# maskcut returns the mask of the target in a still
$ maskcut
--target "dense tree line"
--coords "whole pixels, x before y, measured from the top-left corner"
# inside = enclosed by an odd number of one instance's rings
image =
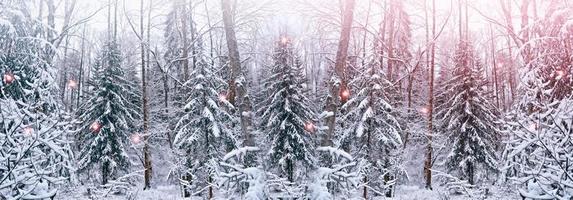
[[[109,195],[132,195],[133,187],[151,191],[159,185],[177,185],[182,197],[269,199],[287,198],[310,199],[345,199],[359,196],[365,199],[399,196],[400,186],[413,185],[472,197],[487,196],[491,185],[501,188],[516,188],[515,193],[525,198],[569,199],[573,196],[572,135],[573,69],[573,17],[568,15],[573,9],[566,1],[498,0],[495,7],[466,0],[444,1],[433,0],[417,1],[385,0],[355,1],[300,0],[289,3],[274,0],[250,1],[140,0],[135,5],[119,0],[108,0],[92,3],[69,0],[8,1],[0,1],[0,199],[43,199],[57,197],[65,188],[86,187],[90,198],[105,198]],[[283,18],[274,15],[286,8],[295,8],[297,17]],[[493,7],[499,11],[498,16],[485,11]]]

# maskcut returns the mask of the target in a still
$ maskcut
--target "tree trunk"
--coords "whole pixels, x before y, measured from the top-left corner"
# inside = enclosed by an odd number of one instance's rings
[[[64,45],[63,60],[62,67],[60,68],[61,72],[60,76],[60,89],[61,87],[60,94],[60,98],[64,106],[65,110],[67,110],[69,109],[69,105],[66,101],[65,97],[67,86],[66,87],[67,79],[67,75],[68,77],[67,70],[68,72],[67,65],[67,52],[69,44],[69,37],[66,37]]]
[[[426,181],[424,186],[428,189],[432,190],[432,174],[431,170],[432,164],[432,155],[433,149],[432,145],[433,123],[433,104],[434,98],[433,94],[434,80],[435,53],[435,42],[431,42],[431,54],[429,84],[429,90],[428,113],[428,139],[425,162],[424,163],[424,173]],[[434,41],[436,34],[436,29],[435,25],[436,21],[436,11],[435,0],[432,0],[432,37]]]
[[[504,1],[502,0],[501,5],[504,15],[506,19],[507,29],[508,35],[507,33],[508,41],[508,52],[509,54],[508,59],[508,63],[506,63],[505,67],[511,70],[508,70],[508,74],[509,81],[508,79],[509,84],[511,97],[510,102],[513,101],[514,97],[515,83],[515,77],[513,67],[513,59],[512,54],[513,54],[511,46],[511,40],[509,39],[514,33],[514,29],[512,20],[511,5],[512,2],[508,0]],[[514,40],[518,46],[519,49],[521,45],[517,42],[517,38],[514,38]],[[527,63],[525,55],[524,57],[525,63]],[[505,108],[505,106],[506,102],[504,101],[503,103]]]
[[[254,146],[255,144],[250,132],[251,123],[252,123],[251,104],[247,93],[245,79],[242,73],[237,41],[234,26],[235,26],[233,10],[231,6],[231,0],[221,0],[223,17],[223,21],[229,55],[229,62],[231,70],[231,74],[229,78],[229,90],[227,95],[228,101],[239,108],[239,113],[241,121],[241,127],[244,139],[243,146]]]
[[[54,37],[55,21],[55,12],[56,8],[55,7],[54,0],[47,0],[48,16],[47,15],[48,21],[48,25],[50,29],[46,32],[48,32],[47,37],[48,41],[52,42],[55,36]]]
[[[196,40],[196,29],[194,25],[193,10],[192,4],[191,0],[190,0],[189,5],[190,5],[189,12],[189,21],[188,21],[190,29],[190,36],[191,41],[190,46],[191,54],[190,58],[191,58],[192,69],[196,69],[195,68],[197,64],[197,52],[196,45],[195,45],[197,41]]]
[[[143,137],[144,147],[143,151],[144,157],[144,189],[151,189],[152,168],[151,161],[151,157],[149,149],[149,132],[148,128],[149,124],[147,90],[147,86],[146,63],[149,65],[149,63],[145,60],[149,61],[149,56],[146,57],[145,36],[144,27],[144,0],[141,0],[140,11],[140,22],[141,44],[141,62],[142,84],[142,93],[143,125]],[[148,38],[150,33],[147,33]]]
[[[350,92],[347,86],[347,82],[345,74],[346,62],[348,54],[348,50],[351,30],[352,26],[354,9],[355,5],[355,0],[346,0],[346,4],[344,8],[342,26],[335,62],[335,67],[334,71],[335,75],[340,81],[338,85],[329,80],[330,96],[327,100],[326,106],[327,106],[326,110],[331,112],[331,116],[327,118],[327,123],[328,129],[326,134],[321,143],[324,146],[331,146],[333,141],[332,140],[336,124],[336,119],[337,107],[344,104],[348,100]]]
[[[211,186],[209,186],[208,193],[208,198],[209,200],[213,198],[214,196],[213,187]],[[208,178],[208,184],[211,184],[212,180],[212,178],[210,175]]]
[[[362,193],[363,199],[369,199],[367,198],[368,194],[368,187],[365,185],[363,188],[363,195]],[[368,179],[366,175],[363,177],[363,183],[367,183],[368,181]]]
[[[468,179],[468,183],[472,185],[475,185],[474,176],[475,172],[474,168],[474,164],[470,162],[468,165],[467,173]]]
[[[393,0],[390,3],[389,17],[387,17],[387,20],[389,20],[387,25],[389,29],[387,41],[388,45],[387,44],[388,49],[387,70],[387,78],[392,84],[394,81],[394,77],[393,73],[394,67],[394,60],[393,60],[395,56],[394,53],[394,49],[395,25],[396,11],[395,13],[396,5],[395,7],[396,2]]]
[[[181,82],[185,82],[188,80],[189,70],[189,42],[187,37],[188,33],[188,29],[187,26],[188,22],[187,17],[188,13],[186,8],[188,8],[184,0],[184,3],[181,3],[181,5],[178,5],[183,7],[181,15],[181,22],[182,28],[181,33],[181,37],[183,41],[182,57],[183,59],[183,81]]]
[[[495,97],[496,103],[496,107],[499,108],[500,107],[499,94],[499,85],[497,77],[498,77],[497,72],[496,59],[495,50],[494,37],[493,33],[493,29],[490,23],[491,37],[491,54],[492,64],[493,70],[492,68],[493,74],[493,86]]]
[[[83,80],[83,69],[85,53],[85,36],[86,26],[84,25],[82,33],[81,52],[80,62],[80,66],[78,76],[78,84],[76,104],[76,108],[79,108],[80,104],[80,99],[82,94]]]
[[[525,41],[529,41],[530,30],[529,25],[529,20],[528,9],[530,4],[530,0],[522,0],[522,4],[520,8],[521,16],[521,34],[522,32],[521,38]],[[525,43],[524,49],[523,51],[525,55],[524,58],[524,62],[528,64],[531,60],[531,49],[529,44]]]

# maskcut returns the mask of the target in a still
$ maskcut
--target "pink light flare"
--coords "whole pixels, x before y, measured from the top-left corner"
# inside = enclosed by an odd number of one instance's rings
[[[529,125],[528,129],[536,131],[534,130],[536,130],[540,127],[539,126],[537,123],[533,123],[529,124]]]
[[[428,115],[430,111],[431,110],[427,107],[423,107],[419,110],[420,112],[420,113],[424,115]]]
[[[90,130],[95,133],[97,133],[101,130],[102,126],[99,122],[95,121],[97,122],[93,122],[90,126]]]
[[[218,97],[219,101],[223,102],[228,100],[226,99],[228,98],[226,93],[220,93]]]
[[[23,129],[24,136],[25,135],[27,137],[29,137],[33,135],[34,131],[34,129],[30,126],[26,127]]]
[[[7,72],[3,75],[3,79],[4,83],[8,85],[12,83],[15,79],[14,75],[11,73]]]
[[[286,45],[289,41],[289,39],[285,36],[283,36],[283,38],[282,36],[280,40],[281,44]]]
[[[140,134],[134,133],[136,134],[132,134],[130,137],[131,142],[134,144],[139,144],[142,140],[142,138]]]
[[[555,78],[556,80],[560,80],[566,75],[565,72],[566,71],[561,70],[557,70],[556,73]]]
[[[76,89],[78,87],[78,83],[74,80],[69,80],[67,84],[67,86],[71,89]]]
[[[347,88],[343,89],[340,93],[340,97],[343,102],[345,102],[349,99],[350,95],[350,91]]]
[[[304,128],[307,132],[312,133],[315,131],[315,126],[312,122],[308,121],[310,122],[306,122],[304,126]]]

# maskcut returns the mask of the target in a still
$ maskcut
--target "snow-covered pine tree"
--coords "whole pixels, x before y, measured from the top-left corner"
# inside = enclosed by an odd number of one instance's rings
[[[291,182],[295,181],[298,177],[297,173],[304,170],[297,171],[297,166],[313,166],[315,162],[313,151],[314,144],[310,139],[311,130],[307,130],[313,125],[311,121],[314,114],[313,110],[309,106],[308,98],[306,96],[307,89],[303,87],[304,79],[305,78],[301,62],[295,53],[290,39],[285,35],[283,35],[275,48],[273,58],[272,75],[264,81],[264,88],[269,91],[264,93],[271,94],[264,100],[260,106],[259,112],[261,117],[261,125],[268,141],[270,146],[269,154],[271,166],[276,167],[280,167],[279,174],[287,179]]]
[[[129,82],[120,64],[122,59],[119,47],[116,43],[112,42],[102,49],[93,69],[93,76],[89,82],[91,90],[89,99],[80,106],[77,113],[80,123],[76,131],[76,136],[80,150],[79,157],[79,166],[80,170],[89,169],[99,165],[103,185],[107,184],[109,180],[117,178],[118,171],[125,171],[130,164],[127,152],[127,145],[131,136],[138,133],[141,116],[141,107],[139,104],[140,94],[135,84]]]
[[[213,66],[208,65],[203,57],[197,56],[196,67],[191,71],[190,78],[183,86],[185,91],[188,91],[183,114],[176,125],[176,135],[174,141],[175,146],[182,151],[185,158],[184,170],[182,176],[184,181],[185,192],[184,196],[190,195],[193,190],[199,190],[207,186],[213,182],[214,173],[221,158],[228,152],[237,147],[236,134],[234,128],[237,120],[228,112],[232,112],[234,108],[227,100],[225,95],[221,93],[226,85],[226,82],[214,74],[212,70]],[[213,188],[209,186],[208,195],[210,199],[213,195]]]
[[[466,179],[470,184],[474,185],[475,181],[474,177],[480,166],[487,170],[497,171],[497,164],[496,147],[499,145],[500,133],[497,123],[499,116],[497,109],[488,101],[486,91],[484,87],[486,83],[484,77],[483,69],[478,57],[474,53],[472,44],[466,42],[461,42],[456,49],[455,58],[455,65],[452,73],[452,77],[444,86],[443,93],[439,94],[439,98],[445,101],[435,109],[439,112],[436,115],[441,124],[443,129],[449,133],[448,142],[453,147],[447,157],[446,164],[447,170],[457,172],[461,178]]]
[[[68,145],[68,124],[63,122],[64,114],[55,100],[56,85],[53,84],[55,74],[54,67],[50,65],[43,59],[48,56],[44,50],[45,41],[34,35],[42,25],[30,17],[28,7],[20,2],[9,1],[1,3],[0,10],[0,77],[0,132],[0,199],[46,199],[56,195],[59,185],[69,179],[70,171],[71,150]]]
[[[388,192],[391,197],[391,190],[390,186],[396,173],[396,158],[389,154],[402,145],[401,133],[401,129],[396,112],[389,102],[388,93],[387,89],[393,87],[377,64],[372,64],[350,83],[356,86],[357,93],[342,106],[342,122],[346,127],[340,142],[341,147],[348,150],[357,157],[366,159],[371,165],[366,176],[370,186],[379,190]],[[388,175],[382,178],[383,173]]]

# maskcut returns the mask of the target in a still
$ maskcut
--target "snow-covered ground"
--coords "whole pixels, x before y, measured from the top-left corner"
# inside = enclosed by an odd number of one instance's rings
[[[501,188],[491,187],[488,195],[484,195],[483,191],[471,191],[476,193],[472,196],[461,194],[450,194],[443,188],[438,187],[433,190],[427,190],[419,186],[411,186],[401,185],[396,188],[396,197],[392,198],[385,198],[381,197],[376,199],[401,200],[483,200],[518,200],[522,198],[514,192],[517,190],[511,190],[507,188]],[[158,186],[149,190],[143,190],[142,187],[136,187],[124,194],[119,195],[109,194],[105,196],[89,195],[87,187],[76,187],[60,192],[56,199],[61,200],[67,200],[71,199],[78,200],[107,199],[105,200],[123,200],[127,199],[142,200],[189,200],[202,199],[201,197],[189,198],[182,198],[179,187],[172,185],[168,186]],[[229,199],[224,197],[218,197],[217,199]],[[354,199],[362,199],[359,195]]]

